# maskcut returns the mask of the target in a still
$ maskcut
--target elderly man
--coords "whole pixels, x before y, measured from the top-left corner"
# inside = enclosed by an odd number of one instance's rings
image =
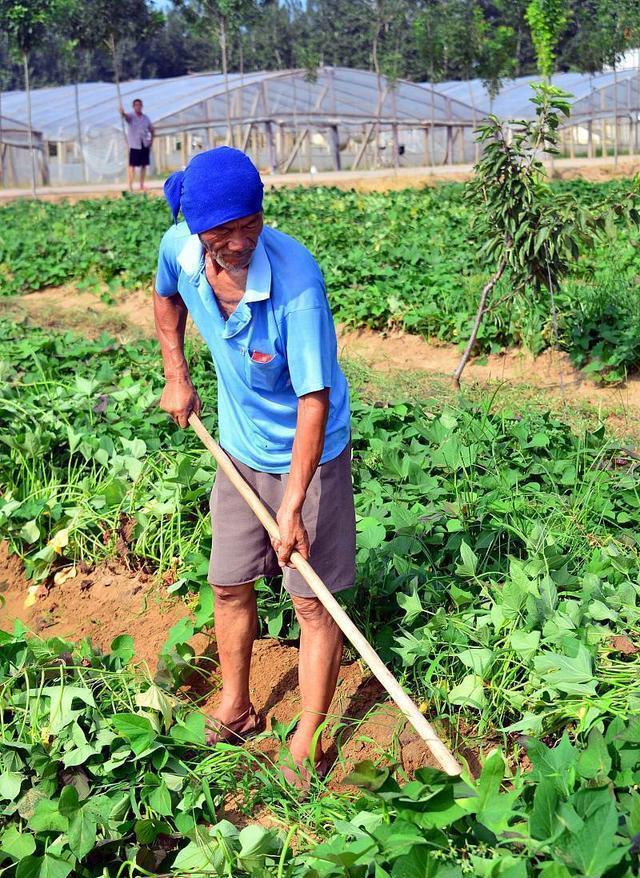
[[[333,699],[342,653],[342,633],[289,561],[293,549],[307,557],[333,593],[353,586],[355,573],[355,522],[350,464],[350,423],[348,387],[337,361],[336,335],[322,275],[312,255],[294,239],[263,224],[262,203],[263,185],[253,163],[241,151],[222,146],[195,156],[184,171],[173,174],[164,185],[175,222],[181,209],[185,220],[166,231],[160,249],[154,301],[157,332],[162,352],[166,383],[160,404],[182,428],[200,404],[182,348],[188,311],[211,351],[217,375],[220,442],[237,468],[277,518],[281,540],[272,542],[257,518],[220,471],[211,494],[213,541],[209,577],[215,593],[215,630],[222,680],[222,697],[210,721],[209,742],[243,740],[263,727],[249,698],[250,659],[258,626],[254,581],[281,573],[300,625],[299,682],[303,709],[282,770],[286,779],[300,789],[308,786],[311,774],[323,775],[328,766],[315,737]]]

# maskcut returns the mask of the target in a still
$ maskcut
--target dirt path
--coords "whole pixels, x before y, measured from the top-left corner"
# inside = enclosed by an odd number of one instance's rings
[[[87,569],[59,584],[39,585],[34,605],[25,606],[31,584],[23,578],[20,560],[8,554],[7,544],[0,544],[0,627],[8,630],[17,619],[43,638],[57,636],[77,640],[87,637],[99,648],[107,650],[115,636],[126,633],[134,638],[136,661],[144,663],[153,674],[161,647],[171,626],[188,612],[182,600],[168,596],[153,577],[130,570],[120,561],[108,562],[94,569]],[[335,765],[329,786],[340,788],[343,779],[356,763],[368,759],[393,761],[409,773],[423,765],[434,765],[432,757],[396,708],[388,702],[382,689],[360,661],[345,661],[341,668],[335,697],[328,714],[329,722],[322,742]],[[301,711],[300,694],[297,681],[297,647],[271,639],[261,639],[254,646],[250,683],[252,701],[270,728],[272,719],[287,725]],[[215,643],[206,635],[197,635],[191,642],[197,654],[200,668],[210,673],[195,677],[187,692],[206,713],[215,705],[220,682],[217,673]],[[279,744],[274,736],[252,745],[267,758],[277,760]],[[477,766],[476,755],[468,751],[470,765]]]
[[[472,176],[473,164],[460,164],[430,167],[401,167],[397,169],[387,168],[352,172],[348,170],[293,174],[262,174],[265,187],[327,186],[362,191],[386,191],[434,185],[445,182],[464,182]],[[583,158],[561,158],[554,161],[553,174],[555,179],[583,179],[595,182],[603,182],[611,179],[631,177],[640,170],[640,158],[636,156],[624,156],[616,163],[613,157]],[[42,200],[53,201],[64,199],[73,202],[87,198],[114,197],[120,196],[126,189],[126,183],[115,183],[64,185],[41,187],[37,196]],[[17,198],[31,198],[29,188],[0,189],[0,202],[8,202]],[[147,182],[147,195],[161,196],[164,179],[152,179]]]
[[[618,421],[629,421],[634,432],[640,413],[640,377],[632,377],[622,387],[597,386],[571,365],[566,354],[549,350],[537,357],[519,349],[506,352],[472,360],[465,371],[462,382],[468,386],[476,384],[494,387],[499,383],[532,387],[543,391],[549,402],[573,404],[581,402],[600,410],[603,417],[611,417],[616,425]],[[94,293],[76,290],[72,283],[19,297],[0,299],[0,314],[20,318],[25,316],[39,325],[55,329],[72,329],[95,336],[106,330],[123,341],[144,337],[155,337],[150,289],[121,293],[113,304],[106,304]],[[407,384],[406,373],[412,373],[417,388],[428,377],[447,379],[456,367],[460,354],[457,346],[430,343],[420,336],[397,332],[387,334],[365,329],[354,331],[338,326],[338,345],[342,356],[363,362],[366,366],[390,377],[403,375],[403,385]],[[190,322],[189,331],[196,337],[197,333]]]

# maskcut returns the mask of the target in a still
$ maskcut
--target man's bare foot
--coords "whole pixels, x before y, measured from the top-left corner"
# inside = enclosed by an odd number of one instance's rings
[[[284,781],[290,786],[304,794],[308,793],[314,777],[320,780],[325,778],[329,771],[330,766],[328,758],[324,754],[312,763],[309,759],[297,760],[289,753],[280,761],[279,769]]]

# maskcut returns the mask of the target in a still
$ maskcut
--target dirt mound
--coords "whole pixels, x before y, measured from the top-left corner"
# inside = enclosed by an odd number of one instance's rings
[[[124,342],[140,337],[153,337],[155,333],[151,289],[123,293],[111,305],[101,301],[95,293],[76,290],[72,283],[64,286],[0,301],[0,313],[13,318],[27,317],[38,325],[54,329],[73,329],[94,338],[105,330]],[[640,377],[631,377],[624,386],[608,387],[596,385],[571,365],[566,354],[548,350],[536,358],[526,351],[516,349],[470,360],[463,377],[463,385],[505,382],[514,385],[525,385],[544,390],[554,399],[578,400],[593,406],[603,406],[623,411],[640,408]],[[413,372],[422,376],[450,377],[458,363],[460,354],[457,346],[430,342],[420,336],[402,332],[382,333],[367,329],[351,330],[338,325],[338,344],[341,355],[362,360],[370,368],[385,373]],[[188,321],[187,335],[198,337],[193,324]]]
[[[126,632],[134,637],[136,659],[145,662],[153,669],[169,628],[186,614],[184,603],[162,593],[152,578],[143,572],[130,571],[122,562],[108,562],[95,569],[82,571],[81,565],[75,568],[75,575],[60,584],[38,585],[33,605],[27,606],[32,583],[24,579],[19,559],[9,554],[4,542],[0,547],[0,596],[3,600],[0,610],[0,625],[7,630],[18,619],[30,629],[45,638],[59,636],[75,640],[90,638],[95,646],[106,651],[115,637]]]
[[[86,572],[76,569],[76,575],[57,584],[39,586],[33,606],[24,606],[32,584],[24,579],[19,559],[9,554],[5,543],[0,548],[0,592],[3,602],[0,612],[0,626],[7,629],[18,619],[43,637],[60,636],[75,640],[89,637],[96,646],[106,650],[116,635],[127,633],[134,638],[136,660],[146,662],[153,671],[161,647],[171,626],[187,613],[183,602],[165,594],[153,577],[128,569],[120,562],[109,562]],[[345,661],[341,667],[335,698],[330,708],[323,744],[335,765],[329,785],[343,788],[342,781],[355,764],[366,759],[392,761],[409,773],[424,765],[434,765],[431,755],[363,664],[358,661]],[[257,710],[265,717],[268,730],[273,720],[286,726],[300,713],[301,707],[297,676],[298,649],[294,646],[271,639],[262,639],[254,644],[250,684],[251,698]],[[214,641],[204,635],[199,635],[192,641],[203,674],[195,676],[184,694],[196,700],[205,712],[213,710],[220,686]],[[253,745],[267,758],[276,762],[280,745],[274,736]]]

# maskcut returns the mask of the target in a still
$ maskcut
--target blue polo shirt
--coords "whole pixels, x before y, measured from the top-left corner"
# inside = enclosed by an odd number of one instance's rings
[[[245,294],[232,315],[224,320],[205,274],[203,248],[197,235],[191,235],[185,222],[172,226],[164,235],[160,246],[156,285],[157,294],[166,297],[179,293],[212,355],[218,381],[218,410],[220,445],[244,464],[262,472],[281,473],[290,471],[299,397],[326,388],[330,389],[328,418],[321,464],[339,456],[351,436],[348,385],[338,363],[335,328],[321,272],[310,252],[294,239],[274,229],[264,227],[249,266]]]

